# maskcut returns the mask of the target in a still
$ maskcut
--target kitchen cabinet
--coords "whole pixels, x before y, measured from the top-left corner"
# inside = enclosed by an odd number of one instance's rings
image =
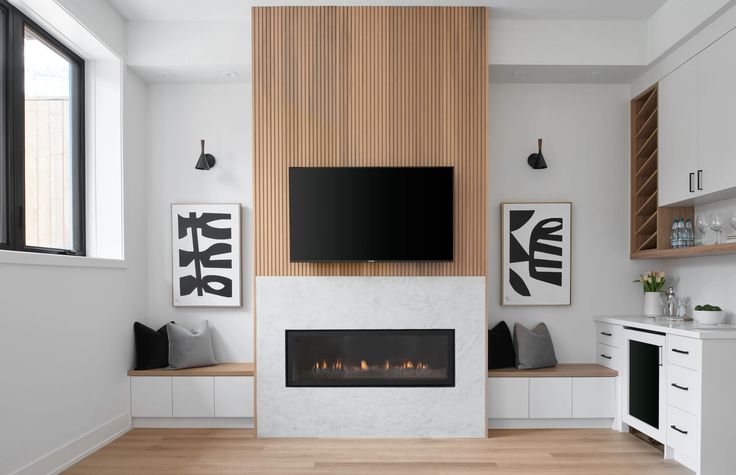
[[[713,193],[736,187],[736,158],[733,140],[736,129],[736,31],[731,31],[697,56],[699,66],[698,82],[698,128],[699,132],[698,169],[702,193]]]
[[[696,173],[698,165],[698,59],[696,56],[659,82],[659,112],[658,137],[659,159],[658,178],[659,182],[658,193],[660,206],[671,204],[693,198],[696,192]]]
[[[699,474],[711,474],[732,473],[736,460],[736,452],[732,449],[736,443],[736,411],[732,411],[733,395],[736,391],[736,376],[731,363],[736,360],[736,325],[701,326],[692,322],[675,323],[643,317],[596,317],[600,329],[604,329],[608,333],[624,333],[624,342],[620,349],[626,362],[619,370],[624,383],[622,417],[628,421],[629,396],[628,385],[633,384],[636,378],[628,366],[632,342],[648,339],[647,335],[664,334],[664,344],[660,359],[660,371],[664,373],[664,388],[660,388],[658,404],[660,413],[656,438],[665,445],[664,458],[677,460]],[[610,329],[612,325],[619,327],[619,332]],[[641,335],[632,336],[636,332]]]
[[[659,151],[658,174],[659,206],[693,202],[707,202],[736,196],[736,161],[733,155],[734,149],[731,139],[736,128],[736,40],[736,30],[730,32],[668,75],[659,82],[658,147]]]

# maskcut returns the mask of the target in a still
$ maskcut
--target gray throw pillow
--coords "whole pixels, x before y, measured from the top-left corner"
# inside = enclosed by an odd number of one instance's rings
[[[173,323],[167,323],[167,329],[169,344],[169,369],[178,369],[216,365],[208,321],[204,320],[198,327],[191,331],[183,326]]]
[[[540,323],[531,331],[518,323],[514,324],[514,344],[516,351],[517,369],[531,369],[549,367],[558,365],[551,337],[547,327],[544,323]]]

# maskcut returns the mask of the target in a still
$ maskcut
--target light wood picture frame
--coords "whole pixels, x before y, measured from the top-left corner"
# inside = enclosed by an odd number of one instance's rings
[[[503,202],[501,206],[501,306],[562,306],[571,305],[571,224],[572,202]]]

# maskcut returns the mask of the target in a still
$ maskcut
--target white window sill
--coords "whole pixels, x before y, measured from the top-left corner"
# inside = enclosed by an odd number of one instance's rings
[[[126,263],[124,259],[111,259],[80,256],[73,256],[49,254],[16,251],[0,250],[0,264],[14,264],[27,265],[50,266],[78,267],[101,268],[126,268]]]

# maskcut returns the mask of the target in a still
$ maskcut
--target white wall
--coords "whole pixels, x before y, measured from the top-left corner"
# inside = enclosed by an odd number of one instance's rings
[[[489,291],[488,306],[490,327],[504,319],[512,329],[515,321],[531,327],[542,320],[547,323],[553,338],[559,362],[595,362],[594,314],[628,314],[641,312],[643,298],[639,287],[631,282],[647,264],[628,260],[628,233],[629,87],[624,85],[526,85],[494,84],[490,90],[489,240]],[[572,307],[500,307],[500,300],[500,225],[499,208],[502,201],[572,201]],[[533,170],[526,163],[527,156],[536,150],[537,140],[544,138],[543,152],[549,168],[545,170]]]
[[[0,298],[2,302],[3,342],[0,346],[0,361],[4,362],[0,376],[0,473],[10,473],[46,455],[50,456],[29,468],[29,473],[45,473],[86,448],[86,441],[94,443],[97,435],[108,436],[129,426],[129,385],[126,373],[133,363],[133,320],[144,318],[146,312],[145,185],[145,85],[132,72],[125,75],[125,147],[126,268],[99,268],[6,264],[0,264]],[[77,445],[65,446],[96,429]]]
[[[252,228],[252,153],[251,96],[249,83],[229,84],[179,85],[154,85],[149,87],[149,117],[147,178],[148,200],[147,206],[149,259],[148,270],[148,312],[150,325],[158,327],[171,319],[186,326],[193,326],[207,318],[213,327],[216,358],[224,362],[253,361],[252,288],[253,281]],[[170,207],[172,203],[242,203],[243,308],[173,308],[172,303],[171,230]],[[207,151],[216,157],[216,166],[208,172],[194,169],[200,150],[199,139],[205,139]]]

